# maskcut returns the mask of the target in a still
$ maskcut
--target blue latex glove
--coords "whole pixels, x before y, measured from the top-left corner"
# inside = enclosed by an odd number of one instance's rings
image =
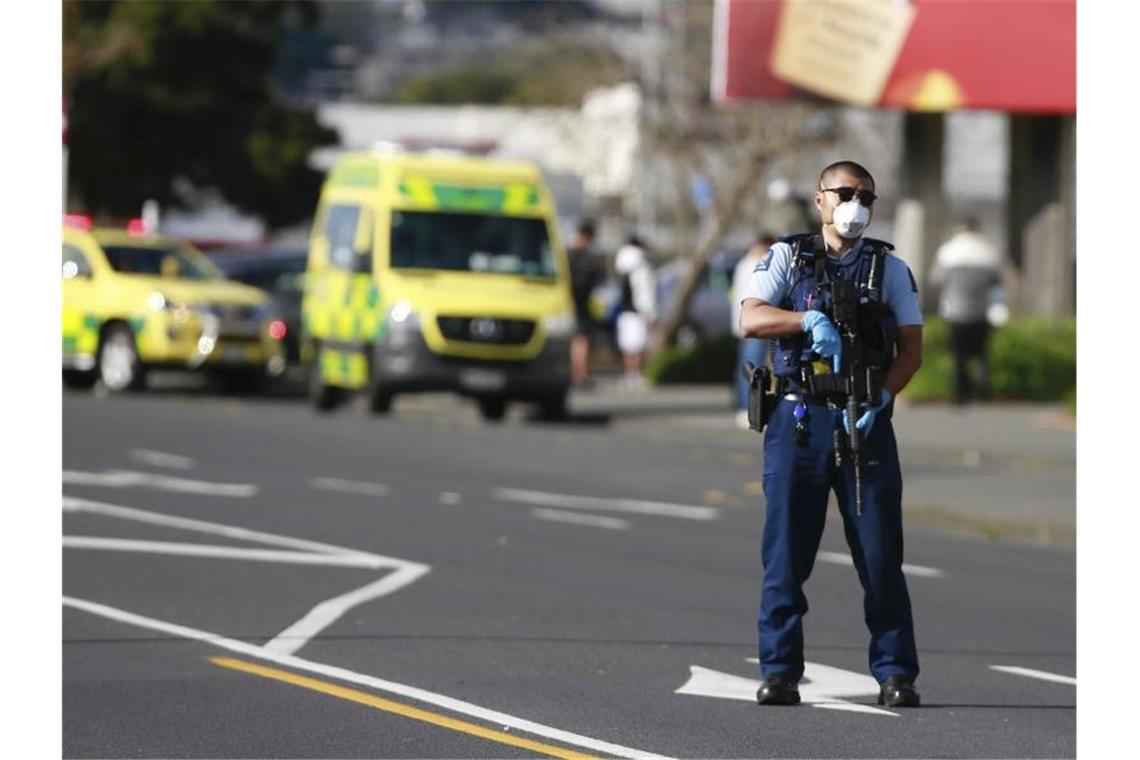
[[[892,401],[893,395],[884,387],[881,391],[881,401],[880,405],[868,408],[860,417],[856,423],[856,429],[863,430],[865,436],[869,436],[872,427],[878,413]],[[842,414],[845,431],[850,433],[849,421],[845,410]]]
[[[839,334],[827,316],[820,311],[810,310],[803,313],[801,324],[804,332],[812,334],[812,350],[823,357],[833,357],[834,372],[839,372],[842,343]]]

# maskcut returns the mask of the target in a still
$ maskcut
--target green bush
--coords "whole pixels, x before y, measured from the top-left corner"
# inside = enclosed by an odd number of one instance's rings
[[[1075,399],[1076,373],[1076,319],[1054,320],[1025,318],[1012,321],[992,332],[989,350],[991,367],[990,386],[992,398],[1002,400],[1068,401]],[[647,379],[656,384],[703,383],[730,383],[733,377],[738,343],[731,335],[723,335],[690,349],[670,348],[655,357],[646,369]],[[949,350],[949,326],[944,320],[928,317],[924,330],[924,364],[906,388],[905,395],[915,401],[948,400],[953,393],[953,362]]]
[[[1061,401],[1075,397],[1076,375],[1076,319],[1055,320],[1025,318],[1012,321],[992,332],[989,348],[991,397],[1002,400]],[[924,363],[904,392],[912,400],[945,400],[951,398],[953,385],[953,360],[948,348],[949,326],[943,319],[928,319],[924,332]]]
[[[647,379],[654,384],[728,384],[732,382],[738,350],[737,339],[729,333],[702,342],[691,348],[671,347],[658,354],[647,366],[645,372]]]

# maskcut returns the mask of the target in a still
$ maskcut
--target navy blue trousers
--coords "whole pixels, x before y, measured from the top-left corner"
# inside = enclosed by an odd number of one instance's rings
[[[871,673],[880,683],[893,674],[915,679],[919,671],[909,594],[903,572],[903,535],[901,517],[902,480],[895,437],[888,413],[880,413],[867,440],[869,464],[862,471],[863,515],[856,516],[853,469],[849,463],[841,469],[834,465],[833,430],[842,428],[842,414],[822,406],[808,405],[808,439],[801,445],[794,440],[794,402],[781,399],[768,424],[764,445],[763,486],[767,503],[762,543],[764,575],[758,624],[761,677],[780,675],[799,679],[803,673],[803,618],[809,607],[802,588],[811,573],[824,528],[829,492],[836,492],[847,541],[864,594],[864,618],[870,634],[869,663]]]

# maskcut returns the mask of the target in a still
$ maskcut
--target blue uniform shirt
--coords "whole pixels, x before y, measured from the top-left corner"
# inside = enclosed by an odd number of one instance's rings
[[[773,306],[779,305],[791,286],[793,279],[794,251],[789,243],[776,242],[756,267],[743,291],[742,300],[752,298],[759,299]],[[883,264],[883,279],[882,292],[883,300],[893,312],[900,327],[923,324],[916,283],[906,263],[894,255],[886,255]],[[858,254],[864,242],[861,237],[852,249],[836,262],[845,264],[851,262]]]

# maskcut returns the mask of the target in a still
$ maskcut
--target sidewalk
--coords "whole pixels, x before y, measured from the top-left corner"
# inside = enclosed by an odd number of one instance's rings
[[[995,538],[1015,538],[1065,545],[1075,544],[1075,420],[1062,405],[995,403],[958,409],[946,404],[905,405],[900,401],[894,422],[905,473],[904,506],[909,524],[921,524]],[[570,407],[572,415],[608,417],[614,433],[668,429],[710,448],[761,451],[762,437],[735,427],[731,390],[726,386],[669,386],[639,390],[624,388],[613,379],[601,378],[593,389],[572,392]]]

